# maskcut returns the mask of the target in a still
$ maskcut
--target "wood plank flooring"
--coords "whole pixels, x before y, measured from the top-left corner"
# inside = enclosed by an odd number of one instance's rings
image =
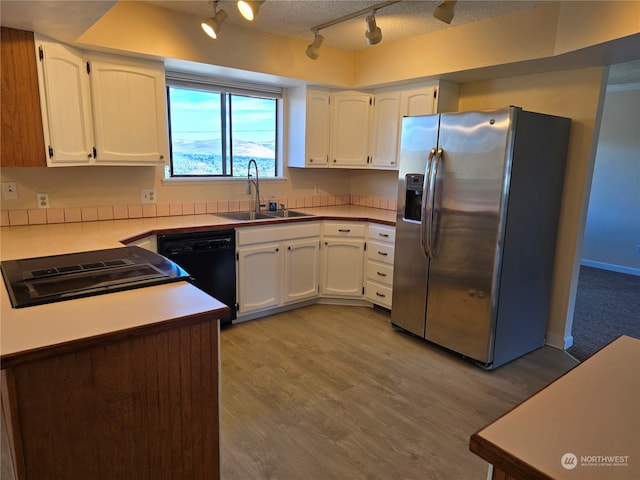
[[[433,345],[392,329],[388,313],[371,308],[314,305],[231,327],[221,332],[222,385],[221,430],[222,479],[226,480],[269,479],[293,480],[410,479],[486,479],[487,464],[468,450],[469,438],[473,433],[578,364],[573,357],[547,346],[489,373]]]

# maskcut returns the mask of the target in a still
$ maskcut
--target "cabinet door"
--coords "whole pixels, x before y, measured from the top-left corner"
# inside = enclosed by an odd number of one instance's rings
[[[284,246],[284,280],[283,303],[288,303],[316,297],[318,293],[319,265],[320,253],[318,238],[310,240],[302,240],[286,242]]]
[[[436,112],[436,87],[421,87],[419,88],[411,89],[402,92],[401,103],[401,116],[410,116],[429,115]]]
[[[376,94],[374,102],[372,126],[371,130],[372,134],[371,163],[372,167],[381,168],[397,168],[397,155],[400,119],[400,93],[396,92],[390,92],[390,93]]]
[[[96,163],[109,164],[154,164],[163,163],[168,151],[168,139],[165,84],[163,67],[152,62],[132,61],[117,59],[112,60],[97,57],[91,63],[92,78],[91,83],[94,108],[94,120],[97,152]]]
[[[332,96],[333,102],[331,130],[332,128],[331,143],[332,152],[331,157],[331,166],[367,166],[369,159],[369,129],[371,106],[371,96],[367,94],[337,94]]]
[[[238,249],[238,274],[237,297],[239,306],[238,315],[242,315],[255,311],[279,305],[281,294],[282,270],[282,253],[279,243],[265,244],[252,247],[245,247]]]
[[[44,94],[43,117],[46,117],[45,126],[45,140],[48,144],[49,165],[70,165],[87,164],[91,163],[94,144],[90,84],[90,79],[86,62],[81,51],[61,44],[46,42],[38,42],[42,53],[40,65],[41,69],[41,78]]]
[[[324,240],[323,248],[321,294],[329,296],[334,296],[358,298],[362,297],[363,291],[364,241],[360,239],[334,239],[328,238]]]
[[[1,131],[0,136],[0,166],[7,167],[46,166],[44,139],[36,63],[34,56],[34,34],[29,32],[2,27],[0,45],[1,72],[0,107]]]
[[[329,157],[331,113],[330,104],[330,94],[326,92],[316,91],[307,91],[307,105],[306,120],[307,126],[305,134],[306,148],[306,153],[305,160],[306,166],[327,166]]]

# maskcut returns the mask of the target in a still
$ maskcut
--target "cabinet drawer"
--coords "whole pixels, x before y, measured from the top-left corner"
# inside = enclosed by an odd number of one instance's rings
[[[249,227],[241,227],[236,229],[237,239],[237,245],[246,245],[302,238],[315,237],[319,237],[320,233],[320,222],[297,222],[296,225],[261,226]]]
[[[395,228],[393,227],[383,226],[374,224],[370,224],[369,229],[368,238],[371,240],[383,242],[388,242],[395,245]]]
[[[366,224],[362,223],[355,223],[325,222],[323,226],[323,235],[326,236],[351,237],[359,237],[364,238],[366,233]]]
[[[394,258],[394,245],[383,243],[376,241],[369,241],[367,245],[367,259],[385,263],[389,264],[393,264]]]
[[[390,308],[392,304],[392,288],[390,287],[375,283],[376,282],[367,281],[366,286],[366,297],[371,301],[376,304]]]
[[[368,280],[380,283],[391,286],[393,281],[393,266],[376,262],[368,261],[367,264],[367,278]]]

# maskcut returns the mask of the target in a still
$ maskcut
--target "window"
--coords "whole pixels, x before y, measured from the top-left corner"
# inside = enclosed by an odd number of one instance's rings
[[[277,142],[279,102],[281,98],[281,88],[262,91],[252,89],[223,86],[194,81],[175,80],[167,77],[167,89],[170,144],[170,162],[166,170],[165,178],[240,177],[246,177],[249,160],[256,159],[261,177],[277,177],[279,172]]]

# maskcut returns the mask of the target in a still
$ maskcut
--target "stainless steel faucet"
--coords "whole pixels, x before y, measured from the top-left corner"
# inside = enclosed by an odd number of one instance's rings
[[[255,204],[254,211],[259,214],[261,205],[260,200],[259,177],[257,162],[253,159],[251,159],[248,164],[247,179],[246,191],[247,195],[251,195],[251,184],[255,185]],[[250,172],[252,163],[255,169],[255,181],[251,179],[251,172]]]

